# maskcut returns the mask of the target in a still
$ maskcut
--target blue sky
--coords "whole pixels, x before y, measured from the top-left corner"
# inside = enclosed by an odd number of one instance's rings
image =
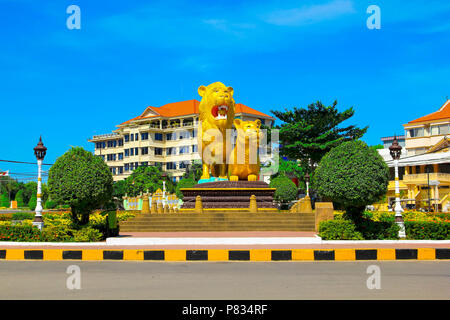
[[[82,146],[93,151],[93,145],[86,140],[93,135],[112,132],[116,125],[140,114],[148,105],[159,106],[170,102],[198,98],[197,87],[218,81],[234,87],[235,100],[267,113],[271,110],[305,106],[318,100],[330,105],[336,98],[340,111],[353,105],[357,114],[347,123],[370,127],[363,139],[371,145],[380,143],[380,137],[403,133],[402,124],[438,109],[450,94],[450,2],[445,0],[378,1],[334,0],[312,1],[191,1],[48,1],[0,0],[0,94],[2,143],[0,159],[34,161],[33,149],[41,133],[45,144],[49,148],[45,162],[51,163],[71,146]],[[70,30],[66,28],[67,8],[72,3],[81,8],[81,30]],[[367,6],[377,4],[381,10],[381,30],[369,30],[366,26]],[[0,164],[0,169],[15,172],[33,172],[35,166]]]

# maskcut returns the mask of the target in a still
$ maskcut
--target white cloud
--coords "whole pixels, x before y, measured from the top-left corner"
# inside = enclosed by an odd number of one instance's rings
[[[296,26],[315,23],[336,18],[343,15],[356,12],[351,1],[349,0],[336,0],[324,4],[303,6],[299,8],[295,8],[275,11],[270,13],[264,20],[268,23],[281,26]]]

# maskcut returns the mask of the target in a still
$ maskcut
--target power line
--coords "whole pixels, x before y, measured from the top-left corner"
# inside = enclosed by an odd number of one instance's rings
[[[31,164],[35,165],[38,163],[32,162],[25,162],[21,161],[5,160],[0,160],[0,162],[8,162],[12,163],[27,164]],[[50,166],[54,164],[47,164],[44,163],[41,165],[45,165]]]

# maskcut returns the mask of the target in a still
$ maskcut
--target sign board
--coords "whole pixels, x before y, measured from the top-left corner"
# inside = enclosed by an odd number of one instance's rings
[[[428,183],[430,184],[428,185],[437,186],[441,183],[437,180],[432,180]]]

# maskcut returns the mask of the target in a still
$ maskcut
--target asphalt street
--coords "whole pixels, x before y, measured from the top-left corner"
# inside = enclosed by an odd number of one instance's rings
[[[191,262],[187,263],[175,262],[150,262],[104,261],[100,262],[74,261],[53,262],[49,261],[1,261],[0,266],[0,299],[178,299],[415,299],[450,299],[450,261],[419,261],[327,262]],[[368,289],[367,279],[374,274],[366,272],[370,265],[378,266],[380,273],[380,289]],[[73,279],[78,273],[66,273],[71,264],[79,267],[79,283]],[[80,289],[68,289],[67,281],[70,276],[69,286],[80,283]]]

